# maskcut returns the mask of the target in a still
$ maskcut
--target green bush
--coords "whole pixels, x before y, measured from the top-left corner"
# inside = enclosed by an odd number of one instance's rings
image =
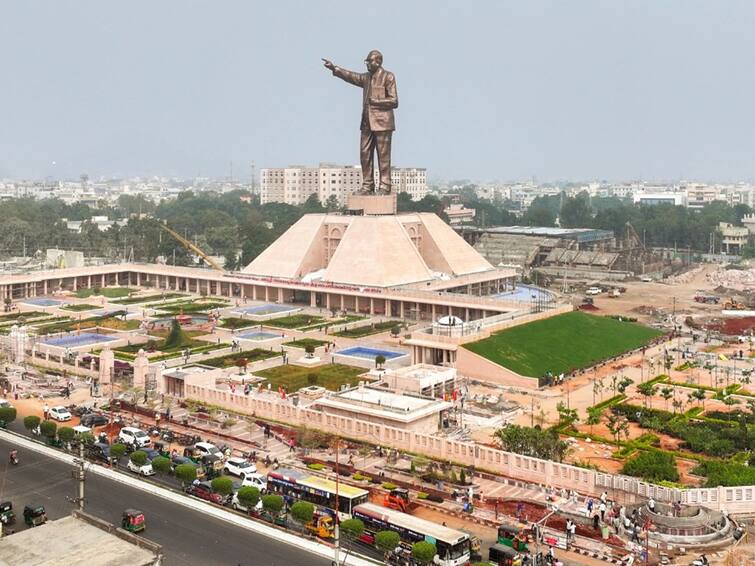
[[[58,429],[58,436],[59,440],[65,443],[71,442],[74,438],[76,434],[72,427],[63,426]]]
[[[50,439],[55,438],[57,431],[57,423],[50,421],[44,421],[40,423],[40,431],[42,435]]]
[[[707,477],[705,487],[731,486],[738,486],[751,485],[755,484],[755,467],[746,466],[741,464],[712,461],[707,461],[701,463],[693,469],[693,473]]]
[[[392,483],[386,482],[382,484],[382,487],[387,490],[393,490],[397,488],[398,486]]]
[[[110,448],[110,456],[117,460],[119,460],[126,452],[127,448],[124,444],[120,443],[114,443]]]
[[[302,524],[306,524],[312,521],[315,509],[312,503],[305,501],[298,501],[290,507],[290,514],[294,520]]]
[[[369,479],[369,477],[358,473],[355,473],[352,477],[354,480],[359,481],[364,481]]]
[[[394,531],[385,530],[383,531],[378,531],[375,536],[375,545],[381,550],[385,552],[389,552],[394,550],[399,545],[400,537],[398,533]]]
[[[17,415],[17,410],[13,407],[2,407],[0,410],[0,420],[4,421],[6,424],[12,422],[16,419]]]
[[[680,480],[674,456],[662,452],[654,451],[646,451],[627,461],[623,466],[622,473],[637,477],[641,477],[647,481],[653,482],[666,481],[676,482]]]
[[[40,425],[41,419],[40,417],[33,415],[24,418],[23,421],[24,426],[27,430],[32,431],[36,429]]]
[[[417,495],[417,499],[424,500],[428,498],[428,494],[424,492],[418,492]]]
[[[249,486],[245,486],[240,488],[237,494],[238,500],[240,504],[250,510],[252,510],[256,506],[260,499],[260,492],[258,488]]]
[[[323,464],[319,463],[311,463],[307,465],[308,469],[319,471],[324,469],[325,467]]]
[[[437,553],[437,549],[435,545],[426,541],[420,541],[412,544],[412,557],[418,562],[422,564],[430,564],[434,559]]]
[[[138,466],[142,466],[146,464],[148,459],[146,452],[138,450],[131,453],[130,458],[131,462]]]
[[[158,456],[151,461],[153,469],[156,472],[164,474],[169,473],[171,469],[171,461],[168,457]]]
[[[348,538],[355,539],[359,537],[363,534],[364,530],[364,524],[362,520],[355,518],[351,519],[348,519],[340,523],[340,530],[343,535]]]
[[[280,513],[284,506],[284,501],[282,497],[278,495],[274,495],[266,495],[262,497],[262,502],[264,510],[272,514],[276,515]]]
[[[95,440],[95,439],[94,435],[90,432],[85,432],[78,435],[79,442],[80,442],[84,444],[85,445],[89,445],[94,444]]]
[[[224,476],[214,478],[211,482],[211,485],[214,492],[218,493],[225,496],[230,495],[233,491],[233,481],[230,477]]]
[[[194,464],[187,463],[176,466],[175,470],[175,474],[177,478],[185,484],[192,483],[196,478],[196,467]]]

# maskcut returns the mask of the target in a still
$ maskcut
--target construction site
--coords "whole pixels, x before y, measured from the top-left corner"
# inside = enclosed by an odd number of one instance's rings
[[[637,276],[650,275],[658,278],[671,272],[673,268],[672,263],[646,247],[632,225],[627,222],[622,239],[617,239],[612,231],[599,229],[514,226],[482,228],[474,227],[465,227],[457,229],[467,241],[494,266],[516,268],[527,276],[534,270],[546,277],[557,279],[566,278],[571,281],[620,281]]]

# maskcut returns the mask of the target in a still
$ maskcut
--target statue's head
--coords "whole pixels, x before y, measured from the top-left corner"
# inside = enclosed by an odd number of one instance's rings
[[[365,60],[366,67],[370,73],[374,73],[377,69],[381,67],[383,60],[383,56],[381,52],[377,50],[371,50]]]

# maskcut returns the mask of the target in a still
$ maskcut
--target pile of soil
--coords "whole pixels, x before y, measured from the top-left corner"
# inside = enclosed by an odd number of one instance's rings
[[[726,335],[740,335],[745,333],[750,330],[755,329],[755,317],[736,317],[717,320],[706,325],[706,328],[720,332]]]
[[[631,309],[631,311],[639,314],[653,316],[657,316],[663,313],[657,308],[652,306],[646,305],[641,305]]]
[[[585,311],[596,311],[600,310],[599,308],[594,305],[588,304],[581,304],[579,307],[580,310]]]

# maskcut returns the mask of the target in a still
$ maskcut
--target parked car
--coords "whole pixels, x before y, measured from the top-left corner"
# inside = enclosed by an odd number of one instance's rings
[[[200,456],[210,456],[216,459],[223,459],[224,457],[223,453],[218,447],[211,443],[205,442],[198,442],[194,445],[194,449],[199,452]]]
[[[72,419],[72,415],[65,406],[57,406],[50,408],[49,413],[50,418],[59,421],[68,421]]]
[[[130,458],[127,465],[127,467],[129,470],[142,476],[150,476],[155,474],[155,472],[150,461],[148,461],[142,465],[135,464]]]
[[[227,497],[213,491],[210,482],[194,482],[188,486],[185,490],[187,494],[192,495],[198,498],[221,505],[225,505],[227,501]]]
[[[240,503],[238,499],[238,494],[234,492],[231,502],[231,507],[236,510],[245,513],[249,513],[249,509],[245,506]],[[263,507],[261,498],[255,506],[254,511],[258,513],[261,512]]]
[[[87,413],[82,416],[80,420],[81,424],[88,427],[92,428],[108,424],[109,420],[107,416],[99,413]]]
[[[143,431],[134,427],[122,427],[118,436],[119,441],[125,444],[128,444],[139,447],[144,447],[149,445],[151,441],[149,436]]]
[[[5,399],[0,399],[0,408],[11,408],[13,407],[11,403]]]
[[[114,460],[110,455],[110,445],[106,443],[102,442],[98,442],[89,446],[87,449],[88,454],[90,458],[96,460],[109,464]]]
[[[588,295],[598,295],[602,293],[602,289],[598,287],[590,287],[584,292]]]
[[[653,278],[648,276],[643,276],[642,278],[641,276],[641,281],[644,282],[653,282]]]
[[[247,476],[256,473],[257,471],[256,465],[243,458],[237,457],[232,457],[225,462],[224,471],[229,474],[239,477],[243,479]]]
[[[255,487],[259,489],[261,493],[265,492],[267,488],[267,476],[259,473],[251,473],[244,476],[241,482],[241,486]]]

